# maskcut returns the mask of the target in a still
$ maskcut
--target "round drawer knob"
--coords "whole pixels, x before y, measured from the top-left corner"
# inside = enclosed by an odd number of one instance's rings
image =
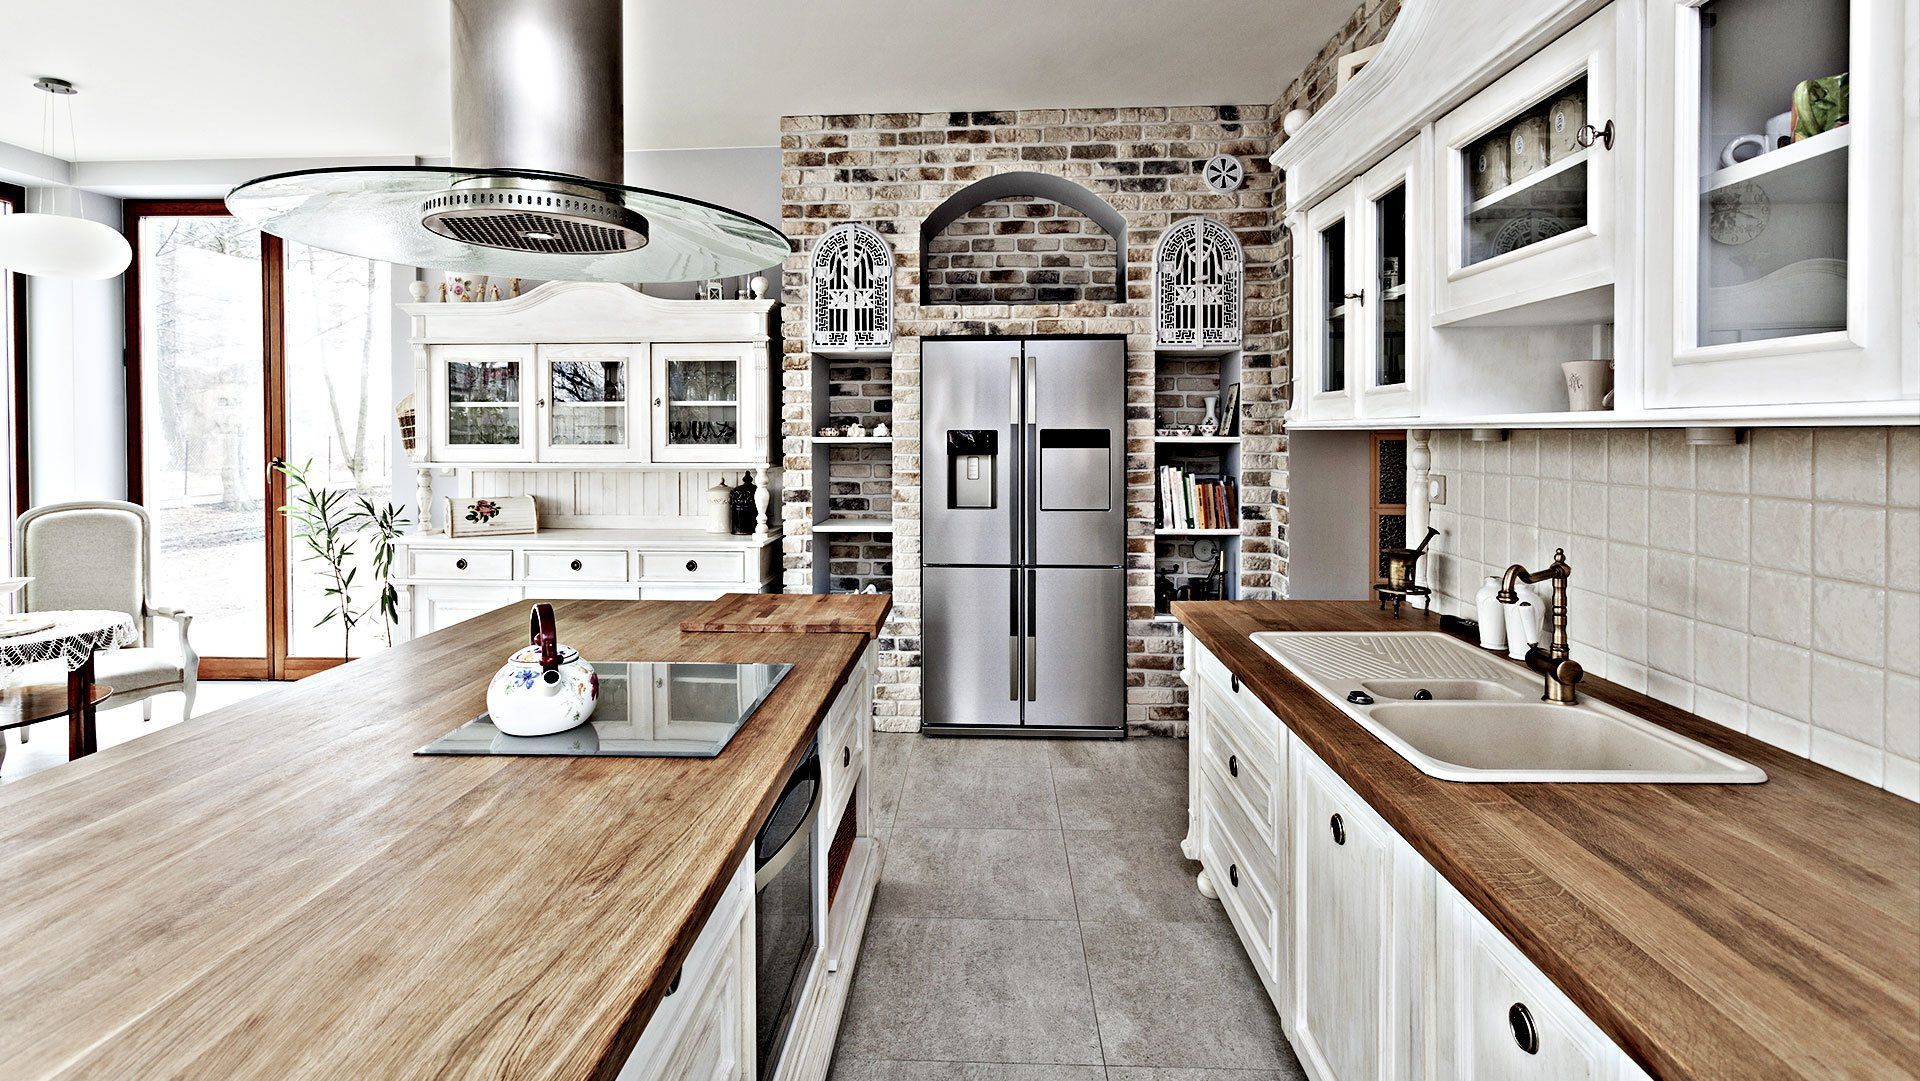
[[[469,568],[469,563],[467,559],[463,557],[457,559],[455,565],[457,570],[465,571]]]
[[[1343,820],[1340,814],[1336,813],[1331,816],[1330,827],[1333,837],[1337,845],[1344,845],[1346,838]]]
[[[850,767],[850,747],[843,747],[842,758],[843,769]]]
[[[1233,692],[1237,694],[1240,690],[1240,680],[1237,674],[1230,673],[1230,685]]]
[[[1231,864],[1229,868],[1229,878],[1231,885],[1237,888],[1239,884],[1237,868],[1237,864]]]
[[[1508,1024],[1518,1047],[1528,1055],[1537,1055],[1539,1050],[1539,1033],[1529,1010],[1523,1003],[1514,1003],[1508,1010]]]
[[[685,569],[689,572],[694,572],[698,570],[698,564],[697,560],[689,559],[685,565]]]
[[[669,997],[676,993],[680,986],[681,980],[684,969],[677,969],[669,983],[662,997]]]
[[[583,569],[583,562],[578,559],[573,559],[569,564],[571,571],[578,572]]]
[[[1238,774],[1238,768],[1237,755],[1230,754],[1227,763],[1230,775],[1237,778]]]

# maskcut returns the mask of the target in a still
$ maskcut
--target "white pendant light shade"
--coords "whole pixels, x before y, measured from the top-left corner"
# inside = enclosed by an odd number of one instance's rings
[[[133,254],[126,238],[111,226],[87,219],[47,213],[16,213],[0,215],[0,269],[26,275],[93,280],[109,279],[125,271]]]

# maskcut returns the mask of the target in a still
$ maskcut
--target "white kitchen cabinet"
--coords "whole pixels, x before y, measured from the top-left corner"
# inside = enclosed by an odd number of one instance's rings
[[[651,449],[653,462],[764,462],[768,460],[769,400],[764,349],[727,343],[656,344],[651,347],[651,387],[652,399]]]
[[[1408,936],[1420,923],[1414,914],[1397,909],[1396,877],[1418,872],[1398,851],[1405,844],[1328,768],[1296,741],[1290,771],[1293,811],[1293,936],[1297,946],[1293,977],[1295,1051],[1323,1078],[1353,1081],[1407,1077],[1411,1034],[1415,1022],[1412,999],[1417,987],[1398,978],[1405,958],[1418,947]]]
[[[1295,345],[1298,362],[1294,400],[1307,419],[1338,420],[1356,416],[1353,390],[1357,366],[1355,336],[1351,325],[1363,295],[1352,273],[1357,229],[1351,192],[1344,192],[1315,205],[1296,221],[1294,232],[1295,274]]]
[[[419,636],[448,627],[522,599],[524,594],[520,589],[510,586],[489,586],[439,585],[413,597],[396,630],[396,640]],[[402,598],[406,599],[409,591],[402,589]]]
[[[1914,397],[1920,386],[1901,349],[1902,193],[1916,178],[1902,175],[1902,44],[1900,0],[1838,0],[1824,5],[1787,0],[1651,0],[1647,47],[1650,80],[1674,91],[1649,101],[1648,292],[1646,399],[1650,407],[1860,402]],[[1838,127],[1814,123],[1795,135],[1792,108],[1797,84],[1838,74],[1848,77],[1848,120]]]
[[[1434,977],[1433,1051],[1438,1075],[1487,1081],[1612,1081],[1622,1056],[1618,1049],[1484,917],[1443,881],[1438,885]]]
[[[755,959],[753,870],[751,853],[737,870],[618,1076],[619,1081],[747,1081],[755,1077],[756,1033],[753,994]]]
[[[1474,322],[1484,325],[1613,321],[1617,215],[1632,190],[1630,141],[1636,139],[1631,58],[1636,55],[1635,4],[1619,1],[1565,33],[1435,123],[1437,220],[1441,242],[1434,254],[1439,283],[1433,318],[1436,326]]]

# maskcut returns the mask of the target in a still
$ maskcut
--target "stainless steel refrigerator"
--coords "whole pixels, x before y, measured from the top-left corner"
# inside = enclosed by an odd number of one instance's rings
[[[1119,339],[928,339],[923,342],[922,611],[923,723],[931,731],[1106,736],[1124,735],[1125,345]]]

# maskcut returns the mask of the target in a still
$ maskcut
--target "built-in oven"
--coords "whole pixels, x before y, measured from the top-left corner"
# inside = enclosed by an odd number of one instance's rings
[[[788,1041],[817,947],[816,926],[816,822],[819,812],[822,774],[816,745],[810,745],[804,758],[794,770],[755,842],[756,992],[757,1078],[772,1079]]]

